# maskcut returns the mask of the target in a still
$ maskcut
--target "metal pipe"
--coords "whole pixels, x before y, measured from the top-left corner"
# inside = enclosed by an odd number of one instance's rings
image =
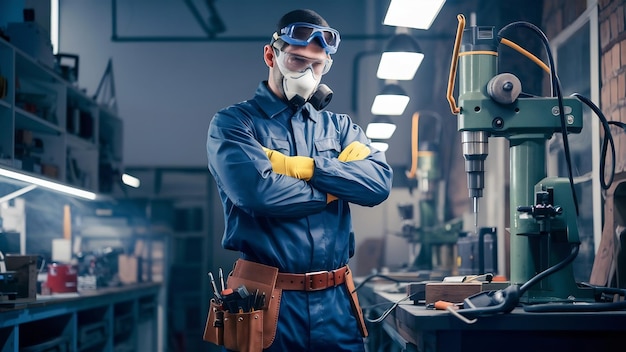
[[[538,223],[531,217],[523,218],[522,214],[517,211],[518,206],[534,205],[534,185],[546,176],[545,155],[545,136],[541,135],[527,135],[520,137],[510,137],[510,238],[510,282],[517,284],[523,284],[535,275],[535,259],[532,254],[528,236],[520,235],[538,233]]]

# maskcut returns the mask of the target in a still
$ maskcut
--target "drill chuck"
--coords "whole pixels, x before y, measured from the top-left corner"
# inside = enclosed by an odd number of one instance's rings
[[[469,193],[469,197],[478,198],[482,197],[483,193],[484,183],[484,160],[466,160],[465,164],[466,168],[468,189]]]
[[[484,186],[484,162],[488,154],[488,133],[483,131],[462,131],[462,141],[463,153],[465,160],[465,170],[467,174],[467,184],[469,193],[469,197],[476,198],[482,197]]]

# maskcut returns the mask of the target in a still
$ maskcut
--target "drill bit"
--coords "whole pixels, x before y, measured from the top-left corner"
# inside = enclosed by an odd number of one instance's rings
[[[478,218],[479,204],[478,200],[480,199],[477,197],[473,197],[473,206],[474,220],[475,234],[478,234]]]

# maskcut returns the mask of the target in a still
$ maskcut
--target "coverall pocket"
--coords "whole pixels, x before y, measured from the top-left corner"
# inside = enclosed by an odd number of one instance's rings
[[[324,138],[322,139],[318,139],[314,141],[316,149],[319,155],[331,158],[337,158],[341,151],[341,146],[339,140],[335,138]]]

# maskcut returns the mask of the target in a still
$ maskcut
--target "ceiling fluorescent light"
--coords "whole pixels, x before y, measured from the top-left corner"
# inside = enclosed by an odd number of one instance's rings
[[[122,176],[122,182],[126,185],[134,188],[138,188],[140,185],[140,179],[137,178],[128,174],[124,173]]]
[[[392,136],[396,129],[396,125],[387,123],[375,123],[373,122],[367,125],[366,134],[368,138],[381,139],[388,139]]]
[[[22,181],[71,195],[80,197],[91,200],[96,200],[96,195],[95,193],[64,185],[59,183],[46,180],[41,178],[35,177],[1,168],[0,169],[0,176],[3,176]]]
[[[59,50],[59,0],[50,0],[50,37],[53,50],[53,54],[58,54]]]
[[[31,185],[33,184],[26,186],[0,198],[0,204],[7,202],[24,194],[29,192],[34,189],[38,187],[37,185]]]
[[[387,151],[389,146],[388,143],[384,142],[375,142],[373,141],[369,144],[373,147],[383,152]]]
[[[403,80],[412,80],[420,65],[424,57],[424,55],[415,38],[408,34],[404,33],[400,33],[393,36],[386,46],[380,61],[377,72],[377,77],[380,79]]]
[[[392,0],[390,4],[383,22],[383,24],[391,26],[405,27],[428,30],[443,6],[446,0]]]
[[[409,102],[410,98],[398,84],[387,84],[383,89],[381,93],[375,97],[374,101],[371,108],[371,113],[375,115],[390,115],[395,116],[403,114],[405,109]]]
[[[371,139],[383,139],[383,140],[391,138],[396,129],[396,125],[392,123],[389,117],[385,115],[379,115],[374,118],[372,122],[367,125],[366,132],[366,136]]]

